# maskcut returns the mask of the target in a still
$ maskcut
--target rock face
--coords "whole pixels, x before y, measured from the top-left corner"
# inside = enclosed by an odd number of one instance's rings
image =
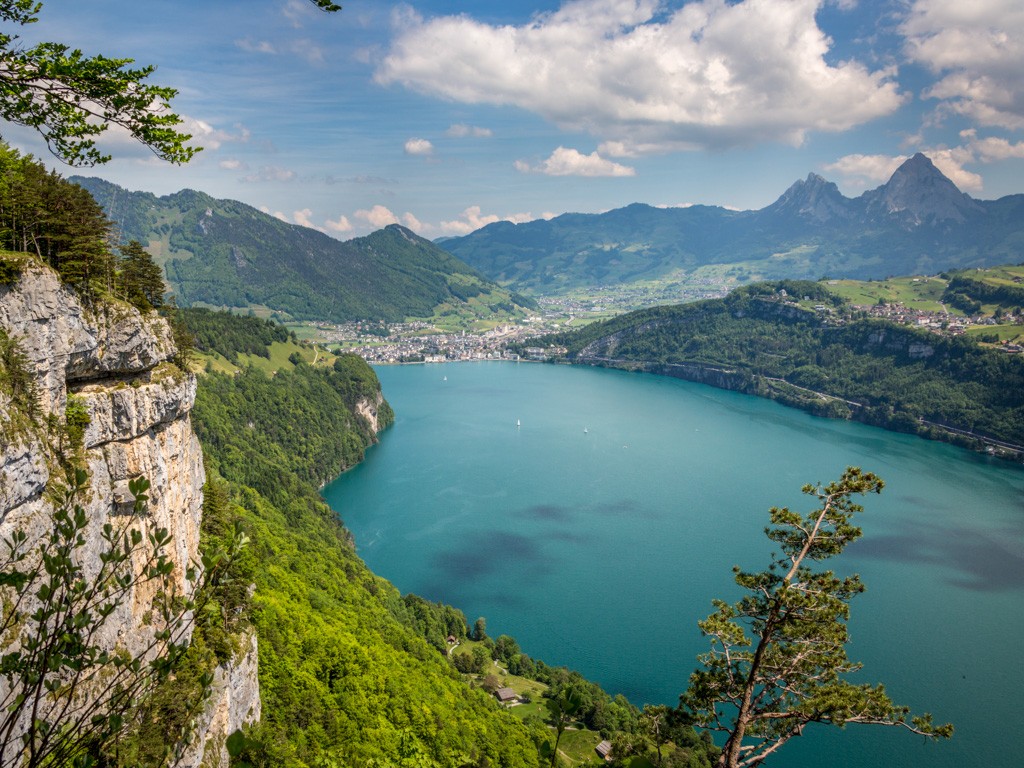
[[[796,182],[774,203],[765,209],[765,213],[821,223],[852,218],[851,202],[842,195],[835,183],[829,182],[820,176],[812,173],[805,180]]]
[[[378,410],[384,400],[382,393],[378,392],[375,399],[366,398],[362,399],[357,402],[355,408],[355,413],[366,421],[368,427],[374,435],[381,431],[381,427],[378,415]]]
[[[97,311],[85,308],[48,268],[28,267],[15,285],[0,286],[0,325],[26,356],[38,390],[40,426],[17,429],[11,425],[28,423],[16,413],[10,399],[0,398],[0,540],[19,528],[35,539],[49,530],[53,507],[46,494],[56,462],[44,425],[48,416],[62,421],[70,395],[86,407],[89,417],[82,446],[89,479],[89,498],[79,499],[89,519],[85,545],[80,551],[85,569],[98,568],[102,524],[124,522],[133,509],[127,481],[140,475],[150,479],[148,512],[130,521],[144,536],[160,527],[171,533],[176,586],[186,593],[191,589],[184,570],[198,560],[204,474],[201,450],[189,419],[196,392],[196,381],[168,361],[175,351],[167,322],[154,314],[145,316],[124,304]],[[250,679],[231,694],[232,703],[221,717],[209,717],[197,743],[211,746],[219,756],[227,734],[259,717],[260,703],[255,673],[255,638],[250,639],[243,659],[217,674],[235,684],[242,676]],[[136,651],[144,646],[151,633],[145,617],[152,594],[135,593],[122,602],[103,627],[103,642]],[[197,766],[204,758],[200,748],[190,761],[178,765]]]
[[[258,656],[256,634],[251,632],[242,641],[243,650],[237,659],[216,669],[208,702],[197,728],[198,735],[180,759],[177,765],[190,766],[228,766],[230,762],[225,736],[231,734],[243,724],[258,721],[261,715],[261,701],[259,693],[257,673]]]
[[[969,216],[982,212],[982,206],[957,188],[953,182],[941,173],[925,155],[917,153],[901,165],[886,184],[862,195],[861,199],[865,205],[868,215],[877,218],[894,217],[908,227],[915,227],[925,223],[952,222],[963,223]]]

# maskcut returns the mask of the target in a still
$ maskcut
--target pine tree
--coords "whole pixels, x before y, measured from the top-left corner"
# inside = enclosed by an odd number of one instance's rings
[[[132,304],[141,310],[157,309],[164,305],[164,294],[165,288],[162,270],[138,241],[133,240],[120,248],[121,255],[118,285],[119,293]]]
[[[721,768],[755,767],[814,722],[835,725],[858,723],[898,726],[931,738],[950,738],[952,725],[934,726],[929,715],[910,718],[908,708],[894,704],[881,685],[854,685],[842,677],[862,666],[846,658],[848,600],[865,589],[857,575],[839,578],[830,571],[813,571],[808,563],[834,557],[862,534],[849,520],[863,508],[850,500],[853,495],[881,492],[884,483],[873,474],[849,467],[839,481],[826,485],[806,485],[802,492],[818,499],[819,507],[805,517],[784,508],[772,508],[766,535],[781,548],[766,571],[751,574],[735,569],[735,581],[749,593],[734,605],[715,600],[716,612],[698,624],[704,635],[711,638],[712,650],[700,658],[703,668],[692,673],[688,690],[681,696],[680,708],[697,725],[728,735],[717,765]]]

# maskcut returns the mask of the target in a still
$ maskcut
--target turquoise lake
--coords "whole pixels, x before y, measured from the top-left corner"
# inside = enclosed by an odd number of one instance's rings
[[[455,605],[472,621],[484,615],[490,635],[512,634],[527,654],[553,665],[567,665],[636,703],[675,703],[706,644],[695,623],[712,611],[711,598],[735,599],[732,565],[758,571],[767,566],[771,547],[763,532],[771,505],[809,512],[812,500],[799,493],[804,483],[835,480],[849,464],[874,472],[887,482],[882,495],[864,498],[863,537],[830,565],[839,573],[860,572],[868,591],[852,601],[849,656],[865,664],[852,681],[885,684],[894,701],[956,725],[953,741],[933,744],[900,729],[865,726],[811,728],[766,765],[796,768],[954,768],[1020,765],[1024,744],[1024,469],[944,445],[857,424],[820,419],[766,400],[666,378],[599,369],[499,362],[383,367],[375,369],[398,418],[363,463],[325,488],[324,495],[355,536],[358,551],[371,568],[404,591]]]

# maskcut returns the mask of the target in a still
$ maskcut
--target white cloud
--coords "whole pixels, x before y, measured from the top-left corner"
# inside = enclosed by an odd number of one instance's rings
[[[476,205],[465,208],[457,219],[449,221],[442,221],[439,228],[442,233],[452,235],[465,235],[482,227],[498,221],[510,221],[516,223],[521,223],[534,220],[536,217],[529,213],[518,213],[505,216],[500,216],[493,214],[482,215],[481,207]],[[547,219],[553,218],[555,214],[545,213],[540,217]]]
[[[308,208],[293,212],[294,223],[306,227],[323,231],[322,228],[311,221],[312,210]]]
[[[249,129],[240,124],[236,124],[233,131],[217,129],[206,122],[186,115],[182,115],[182,123],[179,129],[192,135],[192,139],[190,143],[198,145],[210,150],[216,150],[226,143],[247,143],[251,137]]]
[[[568,130],[585,130],[617,146],[614,156],[705,147],[723,147],[766,140],[800,144],[808,131],[842,131],[895,111],[903,101],[890,69],[872,71],[857,61],[827,62],[831,41],[818,27],[814,16],[825,0],[695,0],[667,13],[659,0],[572,0],[555,12],[540,14],[523,26],[492,26],[463,15],[426,20],[408,10],[396,15],[397,37],[375,73],[378,83],[399,83],[420,92],[463,103],[511,105],[532,111]]]
[[[868,183],[881,184],[886,182],[897,168],[906,160],[908,156],[899,156],[852,154],[843,157],[833,163],[824,166],[824,171],[838,173],[857,186],[864,186]]]
[[[983,175],[966,168],[973,165],[990,163],[1010,159],[1024,159],[1024,142],[1013,143],[1003,137],[992,137],[978,138],[974,129],[961,132],[962,144],[955,147],[937,147],[923,150],[939,170],[963,191],[970,193],[983,191]],[[856,186],[866,187],[869,182],[875,185],[885,183],[900,164],[906,160],[907,156],[865,155],[847,155],[830,165],[825,166],[825,170],[839,173]]]
[[[304,26],[304,22],[312,18],[317,11],[311,3],[306,0],[287,0],[282,10],[282,14],[287,18],[293,28],[297,29]]]
[[[332,232],[343,233],[350,232],[353,228],[353,226],[345,215],[340,215],[338,219],[334,220],[327,219],[325,223],[326,229]]]
[[[965,169],[964,165],[975,162],[975,155],[972,147],[957,147],[927,150],[926,153],[938,169],[952,181],[963,192],[980,192],[983,188],[983,178],[978,174]]]
[[[264,40],[254,40],[250,38],[240,39],[235,41],[235,45],[240,49],[247,52],[267,54],[276,54],[277,50],[271,42]]]
[[[254,40],[250,38],[235,40],[235,46],[246,52],[270,55],[276,55],[283,52],[287,52],[305,60],[310,64],[323,65],[326,61],[326,57],[322,48],[309,39],[296,39],[284,44],[275,44],[266,40]]]
[[[272,216],[286,223],[292,223],[287,215],[280,211],[273,211],[265,205],[260,206],[259,210],[264,213]]]
[[[494,134],[490,129],[486,128],[461,124],[453,124],[446,130],[446,135],[450,137],[459,138],[471,137],[478,138],[486,138],[490,137]]]
[[[1024,5],[1018,0],[915,0],[900,29],[906,38],[905,53],[913,61],[923,64],[941,78],[923,93],[923,97],[941,100],[943,108],[967,117],[978,124],[1015,130],[1024,128],[1024,23]]]
[[[277,166],[261,166],[256,173],[244,176],[241,180],[247,183],[278,182],[287,182],[295,180],[298,177],[295,171]]]
[[[385,206],[377,204],[370,209],[361,209],[356,211],[354,215],[358,219],[366,222],[375,228],[379,229],[389,225],[399,223],[398,217],[390,210]]]
[[[405,212],[401,218],[401,223],[409,229],[418,232],[423,231],[430,228],[429,227],[420,222],[416,216],[409,212]]]
[[[636,169],[602,158],[596,151],[586,156],[575,149],[560,146],[553,151],[550,157],[537,166],[531,166],[524,161],[516,161],[515,168],[524,173],[533,172],[553,176],[614,177],[636,176]]]
[[[248,170],[248,165],[244,162],[233,158],[220,161],[218,165],[221,169],[233,171],[244,170]]]
[[[200,147],[210,151],[216,150],[226,143],[247,143],[251,137],[250,130],[238,123],[231,130],[218,129],[206,121],[184,114],[180,114],[181,123],[175,128],[180,132],[190,134],[189,146]],[[157,159],[150,147],[137,140],[127,129],[119,125],[108,124],[107,128],[98,139],[98,145],[103,152],[108,153],[119,159],[129,159],[136,163],[149,164],[159,167],[164,162]],[[166,114],[170,111],[160,106],[157,101],[149,106],[152,111],[158,114]]]
[[[1024,159],[1024,141],[1015,143],[1001,137],[987,137],[982,139],[978,139],[974,129],[961,132],[961,137],[969,141],[969,145],[980,162],[985,163],[997,162],[1008,159]]]
[[[405,142],[404,149],[405,153],[411,155],[428,156],[433,154],[434,148],[432,144],[429,140],[418,138],[410,138]]]
[[[323,49],[308,39],[301,39],[292,42],[288,48],[291,53],[303,59],[309,64],[321,66],[325,64],[327,59]]]

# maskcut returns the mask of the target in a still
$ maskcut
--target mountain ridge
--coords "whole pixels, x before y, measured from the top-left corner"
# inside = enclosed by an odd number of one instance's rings
[[[242,309],[260,307],[278,314],[279,319],[345,321],[364,320],[399,322],[441,314],[457,314],[471,320],[488,320],[519,316],[530,301],[513,295],[437,245],[396,224],[360,238],[341,242],[319,231],[282,221],[239,201],[217,199],[203,192],[189,189],[160,197],[147,192],[134,192],[97,178],[71,177],[72,181],[90,191],[120,231],[121,240],[136,239],[148,247],[164,268],[168,282],[181,306],[204,305]]]
[[[538,295],[553,295],[577,289],[638,280],[676,279],[712,267],[731,284],[764,279],[817,279],[824,275],[862,279],[881,278],[891,274],[936,273],[945,269],[1016,263],[1024,254],[1024,195],[1013,195],[991,201],[974,199],[959,190],[925,155],[918,153],[903,163],[886,183],[855,198],[844,197],[835,184],[814,173],[794,183],[772,203],[758,210],[736,211],[711,205],[663,209],[636,203],[599,214],[573,214],[518,224],[499,221],[462,237],[446,239],[443,247],[492,279]]]

